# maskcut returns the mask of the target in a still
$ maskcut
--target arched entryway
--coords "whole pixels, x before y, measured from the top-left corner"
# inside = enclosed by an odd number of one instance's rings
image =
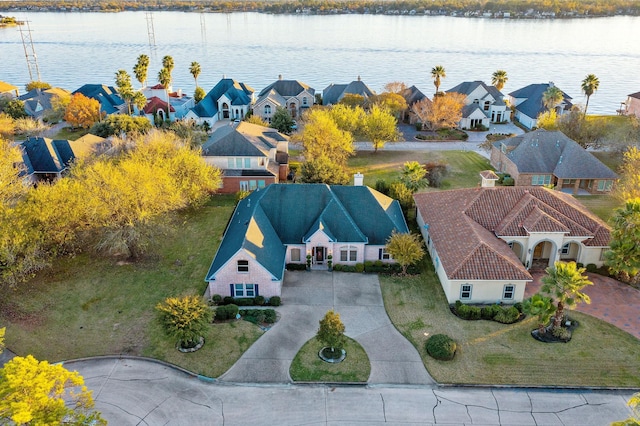
[[[523,255],[524,249],[523,245],[519,242],[515,241],[512,241],[508,243],[508,244],[511,249],[521,262],[523,262]]]
[[[296,118],[297,111],[297,107],[296,103],[292,103],[289,105],[290,111],[290,113],[292,118]]]
[[[534,246],[531,257],[531,270],[543,270],[552,264],[555,260],[554,252],[555,250],[555,245],[550,241],[542,241]]]
[[[560,260],[568,262],[571,261],[577,261],[579,257],[580,244],[574,242],[568,242],[561,247],[559,251],[559,255]]]
[[[229,106],[226,102],[222,104],[222,107],[223,119],[230,119]]]

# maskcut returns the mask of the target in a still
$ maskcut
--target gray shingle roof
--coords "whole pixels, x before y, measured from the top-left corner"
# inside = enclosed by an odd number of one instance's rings
[[[542,129],[493,143],[497,150],[504,144],[507,148],[507,156],[516,166],[520,173],[529,173],[552,174],[559,178],[566,179],[617,179],[618,176],[598,159],[575,142],[559,131],[547,131]]]
[[[480,86],[495,100],[500,100],[505,96],[494,86],[490,86],[486,84],[482,81],[470,81],[461,83],[454,87],[446,91],[448,93],[453,92],[462,94],[466,95],[470,95],[474,91]]]
[[[296,96],[305,90],[309,91],[312,96],[315,94],[315,90],[306,84],[295,80],[278,80],[265,88],[259,93],[259,97],[261,97],[265,94],[272,90],[276,92],[280,95],[286,97],[292,97]]]
[[[238,156],[249,157],[253,156],[268,157],[270,150],[277,147],[277,142],[287,140],[287,138],[273,129],[245,122],[240,122],[237,127],[231,126],[232,125],[219,127],[208,139],[203,145],[201,153],[205,156]]]
[[[543,104],[542,100],[544,92],[550,87],[550,83],[543,83],[539,84],[531,84],[508,94],[510,96],[517,99],[527,99],[514,107],[514,108],[527,116],[536,119],[538,115],[546,110]],[[565,110],[571,109],[572,105],[570,96],[563,92],[563,99],[566,104]]]
[[[338,103],[346,94],[354,94],[362,96],[365,99],[375,94],[365,83],[358,79],[348,84],[330,84],[323,92],[323,105],[330,105]]]
[[[371,244],[384,244],[393,230],[408,232],[399,203],[370,188],[363,186],[330,186],[322,184],[272,184],[261,190],[254,191],[239,203],[229,223],[221,244],[205,279],[208,281],[215,277],[216,272],[226,264],[231,257],[241,249],[248,251],[277,279],[282,279],[286,255],[285,244],[300,244],[320,228],[336,242],[367,242]]]
[[[402,95],[405,99],[408,105],[410,106],[417,102],[423,99],[428,97],[422,93],[415,85],[414,85],[402,91]]]

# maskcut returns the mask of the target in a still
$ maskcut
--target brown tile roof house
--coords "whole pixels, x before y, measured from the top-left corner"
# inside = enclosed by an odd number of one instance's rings
[[[502,172],[509,173],[514,180],[516,186],[543,185],[553,185],[558,189],[576,194],[598,194],[610,192],[618,176],[598,159],[560,131],[548,131],[540,129],[525,134],[495,142],[492,147],[490,157],[492,166]]]
[[[511,303],[522,300],[526,283],[532,279],[529,269],[534,268],[543,268],[558,260],[574,260],[586,264],[591,263],[602,265],[602,254],[609,244],[609,230],[606,224],[590,212],[570,195],[540,187],[494,187],[456,190],[416,194],[417,220],[449,302],[460,300],[472,302],[496,302]]]

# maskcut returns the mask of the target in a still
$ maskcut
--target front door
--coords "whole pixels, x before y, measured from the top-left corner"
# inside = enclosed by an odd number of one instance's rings
[[[534,248],[533,259],[537,259],[542,257],[544,245],[543,243],[540,243]]]
[[[315,263],[317,264],[321,264],[324,262],[325,254],[325,247],[315,247],[314,250],[314,255]]]

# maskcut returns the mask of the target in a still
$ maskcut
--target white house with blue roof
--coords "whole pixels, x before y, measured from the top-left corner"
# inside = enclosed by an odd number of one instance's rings
[[[275,184],[252,193],[238,204],[224,234],[223,239],[205,279],[208,283],[207,296],[215,294],[235,297],[280,296],[286,263],[306,264],[307,256],[311,256],[312,269],[327,269],[329,258],[336,264],[353,265],[370,260],[394,261],[385,250],[386,241],[393,231],[409,233],[402,211],[398,202],[367,186],[331,186],[323,184]]]
[[[206,121],[211,127],[216,121],[222,120],[243,119],[250,110],[254,100],[254,90],[244,83],[240,83],[230,78],[222,78],[209,92],[202,100],[185,115],[185,119],[192,119],[198,124],[202,124]]]
[[[514,107],[515,111],[514,116],[522,125],[529,129],[532,129],[537,126],[537,117],[547,110],[543,102],[543,95],[549,88],[554,86],[553,82],[548,83],[536,84],[531,84],[515,91],[509,93],[510,105]],[[570,96],[563,92],[563,99],[560,104],[556,106],[556,112],[558,116],[570,111],[573,105]]]

